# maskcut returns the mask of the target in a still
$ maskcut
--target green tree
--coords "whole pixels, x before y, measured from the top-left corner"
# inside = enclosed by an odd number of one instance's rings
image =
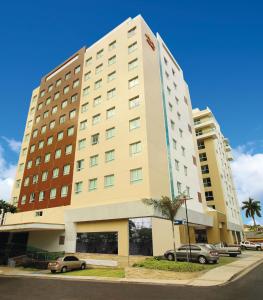
[[[0,213],[1,221],[1,225],[2,227],[4,220],[6,212],[7,213],[12,213],[12,214],[17,212],[17,207],[3,200],[0,200]]]
[[[166,196],[162,196],[161,199],[142,199],[143,203],[147,205],[152,206],[156,209],[160,211],[164,217],[171,221],[172,230],[173,236],[174,259],[175,261],[176,259],[176,247],[175,240],[174,223],[175,217],[179,209],[184,202],[187,198],[184,194],[181,194],[171,199],[170,197]]]
[[[243,201],[242,204],[243,202],[242,210],[245,210],[245,214],[247,218],[251,217],[254,223],[254,226],[257,226],[255,219],[255,216],[261,217],[261,206],[260,201],[257,201],[251,198],[250,197],[248,201]]]

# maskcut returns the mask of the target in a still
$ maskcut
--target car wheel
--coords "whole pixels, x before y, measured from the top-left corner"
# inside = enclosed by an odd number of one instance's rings
[[[230,257],[237,257],[237,254],[229,254]]]
[[[56,273],[56,270],[51,270],[51,273],[54,273],[52,274]]]
[[[81,266],[81,270],[82,270],[86,269],[86,265],[83,263]]]
[[[65,265],[63,268],[62,266],[61,272],[63,273],[67,272],[67,267]]]
[[[198,258],[198,262],[201,264],[206,264],[207,263],[207,259],[203,256],[199,256]]]
[[[259,251],[262,249],[260,247],[256,247],[256,250]]]
[[[167,259],[170,261],[174,261],[174,255],[171,253],[170,252],[167,256]]]

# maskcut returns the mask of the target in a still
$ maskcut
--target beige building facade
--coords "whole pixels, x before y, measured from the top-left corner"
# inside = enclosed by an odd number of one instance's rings
[[[193,114],[199,154],[199,158],[201,165],[201,170],[207,205],[213,212],[209,213],[217,216],[214,219],[214,224],[213,237],[229,243],[237,243],[241,241],[243,233],[243,223],[241,218],[240,209],[233,180],[231,168],[231,162],[233,159],[228,139],[225,138],[220,129],[219,125],[210,109],[208,108],[202,110],[194,109]],[[217,235],[216,232],[216,228],[218,228]]]
[[[42,250],[87,253],[100,253],[117,254],[121,256],[134,255],[161,255],[172,246],[172,230],[170,222],[164,219],[159,211],[144,205],[141,200],[145,198],[159,198],[163,195],[174,197],[184,192],[189,196],[188,209],[191,242],[219,241],[221,238],[213,228],[218,225],[213,212],[208,208],[203,187],[200,183],[202,179],[200,163],[197,156],[197,150],[190,95],[187,84],[184,79],[183,72],[159,34],[154,34],[140,15],[134,18],[129,18],[94,44],[81,49],[62,64],[42,78],[40,87],[33,91],[12,198],[19,209],[18,213],[6,216],[5,223],[0,230],[14,234],[24,232],[28,245]],[[188,241],[186,225],[175,225],[177,245]],[[176,217],[180,221],[184,221],[186,217],[184,205]]]

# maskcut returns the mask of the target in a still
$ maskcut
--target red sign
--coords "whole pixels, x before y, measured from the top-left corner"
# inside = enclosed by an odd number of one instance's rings
[[[154,52],[155,49],[155,46],[153,42],[148,34],[145,34],[146,40]]]

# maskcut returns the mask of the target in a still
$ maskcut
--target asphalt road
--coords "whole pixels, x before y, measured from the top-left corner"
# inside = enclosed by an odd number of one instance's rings
[[[141,300],[139,299],[148,300],[168,300],[172,299],[177,300],[200,300],[230,300],[237,299],[239,300],[262,299],[263,291],[263,263],[245,276],[229,284],[220,287],[200,287],[161,285],[154,285],[123,283],[112,283],[84,281],[71,281],[67,280],[27,278],[23,277],[18,278],[0,277],[0,299],[3,300],[45,300],[49,299],[68,300],[77,300],[81,299],[90,300]]]

